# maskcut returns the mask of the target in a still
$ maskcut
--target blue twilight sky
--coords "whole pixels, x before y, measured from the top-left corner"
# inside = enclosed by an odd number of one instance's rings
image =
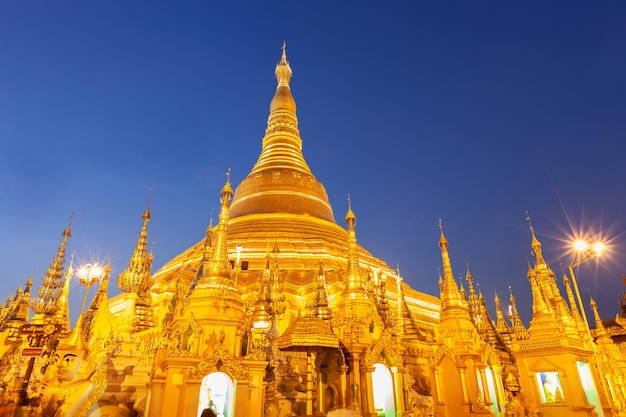
[[[58,247],[70,214],[75,211],[68,253],[74,252],[78,264],[111,258],[114,277],[127,265],[141,226],[140,217],[152,187],[150,239],[154,240],[155,270],[202,238],[229,166],[236,184],[247,175],[259,155],[270,102],[276,83],[273,73],[284,40],[294,74],[291,84],[298,108],[304,155],[316,176],[326,186],[337,222],[343,225],[347,194],[351,193],[359,243],[394,267],[399,264],[403,277],[417,290],[438,295],[437,279],[440,262],[438,219],[442,218],[456,277],[465,275],[465,259],[491,306],[494,289],[505,300],[511,284],[526,325],[530,319],[530,288],[525,274],[531,239],[524,212],[529,211],[547,260],[561,278],[560,257],[567,266],[571,255],[563,241],[579,230],[609,240],[611,255],[576,268],[583,298],[597,297],[603,317],[615,316],[623,285],[619,275],[626,272],[626,2],[489,2],[485,1],[339,2],[292,2],[122,1],[0,1],[0,277],[5,298],[32,274],[37,287]],[[73,316],[77,314],[83,292],[76,283],[72,288]]]

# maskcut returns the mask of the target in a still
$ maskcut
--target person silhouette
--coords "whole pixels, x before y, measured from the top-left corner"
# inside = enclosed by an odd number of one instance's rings
[[[217,417],[217,416],[214,410],[210,408],[207,408],[203,410],[200,417]]]

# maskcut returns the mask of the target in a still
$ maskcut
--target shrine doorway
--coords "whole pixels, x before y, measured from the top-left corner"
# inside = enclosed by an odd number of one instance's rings
[[[375,369],[372,376],[374,404],[376,415],[380,417],[395,417],[394,392],[392,374],[384,364],[378,363],[373,365]]]
[[[234,384],[232,380],[226,373],[220,372],[214,372],[205,376],[202,380],[200,390],[197,416],[199,417],[204,409],[211,408],[215,411],[218,417],[234,417]]]

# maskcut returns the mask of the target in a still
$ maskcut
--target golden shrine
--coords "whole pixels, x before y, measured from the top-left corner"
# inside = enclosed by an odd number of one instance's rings
[[[528,328],[521,322],[513,293],[505,316],[496,294],[496,319],[489,316],[485,298],[474,286],[474,277],[466,270],[466,288],[457,284],[452,271],[448,242],[440,222],[441,269],[439,298],[418,292],[406,284],[398,272],[357,244],[356,216],[348,199],[344,228],[337,223],[324,188],[305,162],[290,81],[292,73],[284,48],[276,68],[277,88],[272,99],[261,154],[249,174],[233,191],[229,173],[221,191],[218,223],[207,227],[206,238],[187,249],[153,273],[148,241],[149,206],[143,213],[139,239],[126,269],[114,280],[122,294],[109,299],[110,266],[78,273],[85,285],[98,285],[97,293],[89,304],[86,298],[77,323],[70,327],[68,299],[70,278],[75,274],[71,260],[66,268],[66,246],[71,235],[70,225],[63,233],[62,242],[36,293],[31,280],[7,300],[0,312],[0,416],[107,416],[111,417],[206,416],[210,409],[218,417],[349,416],[385,417],[400,416],[626,416],[626,345],[617,343],[600,319],[592,302],[596,326],[592,334],[575,301],[569,277],[563,276],[565,298],[561,293],[554,273],[546,263],[532,225],[530,235],[536,263],[527,270],[533,297],[533,316]],[[622,330],[623,316],[612,324]]]

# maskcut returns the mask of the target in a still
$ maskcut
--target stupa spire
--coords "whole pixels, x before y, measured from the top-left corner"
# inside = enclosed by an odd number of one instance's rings
[[[539,284],[535,276],[530,276],[529,279],[531,286],[531,290],[533,298],[533,306],[532,304],[533,314],[530,323],[529,331],[531,335],[552,335],[559,334],[561,329],[556,322],[555,317],[545,300],[540,290]]]
[[[71,229],[72,213],[68,225],[63,232],[63,237],[59,248],[42,281],[42,283],[37,292],[37,297],[31,303],[31,308],[36,314],[54,315],[58,308],[57,301],[63,286],[63,272],[65,261],[65,256],[67,241],[71,234]]]
[[[258,297],[252,311],[252,321],[258,325],[260,324],[269,327],[271,318],[268,310],[271,302],[271,271],[269,250],[268,250],[265,257],[265,267],[262,274]]]
[[[213,218],[211,214],[210,223],[206,230],[206,234],[203,247],[203,253],[202,257],[195,274],[191,281],[184,298],[187,299],[196,287],[198,282],[204,275],[204,270],[208,271],[212,253],[212,245],[213,223]]]
[[[345,292],[352,293],[364,293],[365,291],[363,280],[359,270],[358,253],[357,241],[355,228],[357,219],[352,209],[350,196],[348,194],[348,210],[344,220],[348,226],[348,259],[346,275],[346,288]]]
[[[608,337],[610,340],[610,335],[607,330],[603,323],[598,311],[597,304],[592,297],[590,303],[593,311],[596,327],[596,338],[604,338]]]
[[[536,265],[545,265],[546,263],[543,257],[541,245],[535,234],[534,228],[533,228],[529,214],[526,211],[526,219],[528,222],[532,238],[531,245],[535,254],[536,260]]]
[[[516,300],[512,292],[512,289],[509,285],[509,299],[510,303],[509,312],[509,318],[512,324],[513,330],[514,330],[513,334],[517,340],[524,340],[529,338],[528,331],[522,322],[516,304]]]
[[[564,274],[563,278],[563,282],[565,287],[568,300],[570,306],[570,310],[573,318],[576,324],[578,331],[582,334],[586,334],[586,326],[583,319],[577,306],[571,286],[569,278]]]
[[[474,285],[474,280],[469,268],[469,263],[466,258],[466,280],[468,284],[469,297],[468,301],[469,305],[470,314],[476,323],[479,328],[480,326],[480,307],[479,298],[476,292]]]
[[[128,267],[118,276],[117,281],[120,290],[127,293],[135,293],[140,294],[150,289],[150,281],[151,267],[150,256],[148,252],[148,224],[151,220],[151,214],[149,209],[150,203],[150,198],[149,196],[147,205],[141,217],[143,223],[135,249],[130,259]]]
[[[496,311],[496,332],[498,333],[505,344],[509,349],[512,347],[511,340],[511,330],[504,317],[501,307],[500,299],[497,293],[498,292],[494,292],[494,300]]]
[[[281,57],[275,69],[277,87],[270,105],[270,110],[260,156],[251,171],[238,187],[234,195],[229,215],[233,218],[247,215],[263,213],[277,213],[312,216],[335,223],[331,207],[324,187],[313,175],[302,154],[302,141],[298,127],[298,120],[296,114],[296,104],[291,92],[290,81],[293,72],[287,59],[286,47],[283,43]]]
[[[111,268],[111,262],[110,257],[103,271],[103,275],[101,280],[97,291],[87,311],[94,311],[98,309],[101,304],[103,300],[108,300],[108,288],[110,276]]]
[[[103,274],[97,291],[88,309],[82,314],[83,320],[83,334],[86,340],[90,340],[94,333],[96,325],[96,319],[99,314],[107,316],[109,315],[108,298],[108,287],[110,278],[111,266],[111,261],[110,257],[107,263],[103,270]]]
[[[28,321],[28,314],[30,297],[30,293],[32,285],[32,278],[29,278],[23,291],[21,285],[18,289],[15,296],[15,300],[9,313],[9,319],[14,320],[20,322],[24,322]]]
[[[448,249],[448,242],[444,234],[441,220],[439,220],[440,237],[439,242],[439,246],[441,250],[443,269],[443,284],[441,287],[441,297],[443,308],[454,306],[457,307],[463,307],[463,301],[453,274]]]
[[[66,271],[62,289],[57,302],[57,310],[55,314],[55,318],[57,323],[62,325],[62,334],[66,335],[70,333],[69,302],[69,297],[70,281],[73,274],[73,262],[74,254],[71,254],[70,263]]]
[[[233,193],[230,178],[230,167],[226,173],[227,179],[220,193],[221,196],[220,201],[219,223],[215,228],[215,244],[211,249],[211,257],[208,266],[209,271],[204,271],[205,278],[211,280],[219,278],[227,279],[231,279],[231,274],[232,268],[228,258],[227,237],[227,232],[229,217],[229,206]]]
[[[329,306],[329,302],[326,290],[325,276],[323,267],[323,263],[320,258],[319,265],[317,283],[315,296],[313,302],[312,311],[313,309],[312,315],[323,319],[329,321],[332,317],[332,312]]]

